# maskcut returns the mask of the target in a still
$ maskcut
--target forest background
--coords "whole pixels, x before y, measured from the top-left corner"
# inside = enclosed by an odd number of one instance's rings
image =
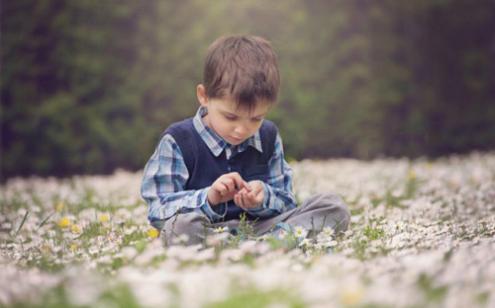
[[[12,176],[41,175],[67,176],[84,173],[109,173],[118,168],[140,170],[152,153],[163,130],[174,121],[193,115],[198,106],[195,96],[195,86],[202,81],[203,61],[208,45],[220,35],[247,33],[263,36],[271,41],[279,56],[282,85],[278,105],[268,116],[280,126],[287,156],[291,159],[343,157],[370,159],[381,157],[433,157],[476,150],[494,150],[495,143],[495,2],[490,0],[348,1],[246,1],[214,1],[198,0],[176,1],[113,1],[18,0],[1,2],[1,176],[3,180]]]

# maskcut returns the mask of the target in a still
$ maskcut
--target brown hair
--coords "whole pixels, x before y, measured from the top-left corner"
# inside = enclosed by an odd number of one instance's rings
[[[260,100],[265,100],[270,104],[276,102],[280,81],[276,55],[270,43],[261,37],[240,35],[234,36],[220,37],[209,46],[205,61],[203,81],[206,91],[207,96],[213,98],[229,98],[233,100],[240,106],[251,108]]]

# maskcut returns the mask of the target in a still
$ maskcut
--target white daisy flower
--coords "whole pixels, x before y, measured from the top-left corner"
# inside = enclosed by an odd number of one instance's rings
[[[294,229],[294,235],[298,238],[306,238],[308,231],[304,228],[301,226],[296,226]]]

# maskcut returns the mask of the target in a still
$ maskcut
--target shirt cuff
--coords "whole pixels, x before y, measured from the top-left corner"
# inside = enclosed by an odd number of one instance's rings
[[[215,206],[216,210],[213,209],[209,203],[207,198],[209,187],[203,189],[200,196],[201,200],[201,209],[205,215],[209,218],[211,222],[216,222],[222,220],[225,216],[227,212],[227,208],[225,204],[223,204]]]

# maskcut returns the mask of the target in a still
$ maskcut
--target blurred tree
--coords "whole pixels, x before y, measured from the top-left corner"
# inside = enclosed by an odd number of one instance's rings
[[[203,61],[208,45],[220,35],[250,32],[270,39],[279,55],[282,84],[279,104],[269,115],[281,128],[287,154],[293,158],[343,156],[371,158],[383,155],[403,156],[436,155],[480,149],[495,149],[495,34],[495,27],[495,3],[489,0],[379,1],[295,1],[226,1],[187,0],[183,1],[116,1],[19,0],[1,3],[1,164],[2,178],[15,175],[42,174],[67,175],[75,173],[110,172],[118,167],[141,169],[157,143],[162,130],[172,122],[192,115],[196,109],[195,86],[201,82]]]

